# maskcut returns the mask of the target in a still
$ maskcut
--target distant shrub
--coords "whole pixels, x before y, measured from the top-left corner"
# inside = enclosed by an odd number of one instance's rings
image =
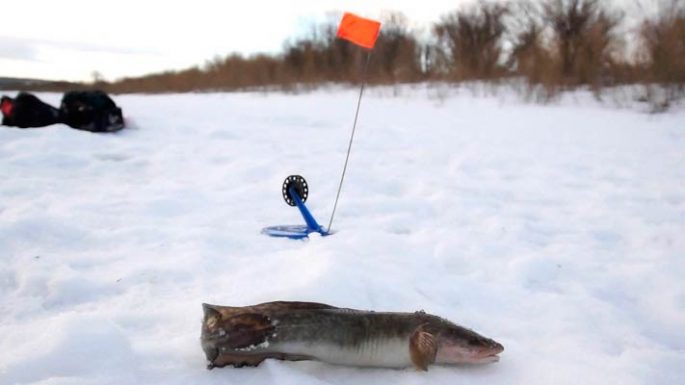
[[[371,82],[389,84],[412,82],[421,80],[425,77],[421,67],[421,57],[420,46],[414,34],[408,29],[409,22],[403,14],[396,12],[389,12],[383,19],[383,27],[374,49],[373,58],[369,69]]]
[[[526,92],[531,93],[535,92],[536,100],[550,100],[560,91],[561,85],[558,68],[558,61],[549,43],[545,23],[539,3],[534,3],[530,1],[521,1],[511,5],[509,18],[507,20],[508,29],[507,34],[509,43],[511,47],[507,62],[509,73],[526,80],[528,86]]]
[[[618,31],[624,22],[622,13],[603,0],[514,0],[506,2],[481,0],[446,14],[429,28],[429,34],[420,34],[410,28],[409,20],[399,12],[386,12],[382,18],[383,26],[369,63],[366,81],[372,84],[393,84],[426,81],[462,82],[476,80],[498,81],[507,78],[517,78],[512,82],[526,97],[541,101],[553,100],[564,90],[588,86],[598,97],[604,88],[625,84],[644,84],[641,100],[652,102],[655,110],[665,110],[685,93],[685,0],[658,0],[660,10],[654,17],[646,17],[634,34],[622,28],[623,36]],[[308,89],[326,83],[359,83],[368,52],[335,37],[340,13],[333,13],[327,21],[312,25],[308,33],[286,41],[281,54],[244,56],[236,53],[212,59],[203,65],[179,71],[170,71],[139,77],[121,79],[111,83],[104,82],[100,74],[94,73],[93,83],[81,84],[48,82],[24,83],[27,90],[52,90],[84,88],[96,86],[109,92],[182,92],[206,90],[282,89],[287,90]],[[638,55],[628,55],[623,35],[631,36],[639,45]]]
[[[560,83],[569,86],[574,86],[586,84],[596,88],[610,82],[611,77],[610,68],[614,58],[612,49],[619,45],[618,38],[614,32],[621,19],[620,14],[610,11],[597,0],[548,0],[542,3],[542,13],[544,21],[552,31],[551,46],[552,52],[555,56]]]
[[[448,74],[450,79],[455,80],[482,79],[491,79],[503,75],[503,70],[500,65],[502,57],[502,38],[506,30],[504,18],[508,11],[508,7],[499,3],[482,1],[474,5],[451,13],[443,17],[441,21],[435,25],[433,31],[438,42],[437,47],[443,54],[444,59],[442,63],[446,68],[442,72]]]
[[[656,111],[667,109],[673,102],[685,96],[685,5],[683,1],[672,0],[667,2],[662,2],[659,13],[653,18],[644,21],[640,29],[641,57],[644,65],[643,80],[646,86],[645,98],[651,103]],[[654,89],[655,85],[661,89]]]

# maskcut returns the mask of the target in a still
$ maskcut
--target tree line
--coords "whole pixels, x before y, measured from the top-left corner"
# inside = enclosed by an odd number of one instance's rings
[[[460,82],[474,80],[498,81],[504,79],[524,79],[527,89],[536,89],[543,98],[553,97],[560,91],[582,86],[596,90],[617,85],[640,84],[658,86],[674,97],[683,97],[685,84],[685,0],[651,0],[658,10],[645,17],[633,28],[628,27],[623,11],[603,0],[526,0],[503,2],[482,0],[462,7],[446,14],[422,33],[412,29],[406,16],[394,11],[385,15],[380,36],[370,58],[366,80],[372,84],[393,84],[431,81]],[[337,22],[336,18],[313,26],[308,34],[286,42],[280,54],[247,56],[231,54],[192,68],[118,80],[110,83],[99,80],[97,86],[111,92],[179,92],[213,90],[236,90],[269,87],[288,89],[317,86],[326,83],[358,83],[368,52],[336,37]]]

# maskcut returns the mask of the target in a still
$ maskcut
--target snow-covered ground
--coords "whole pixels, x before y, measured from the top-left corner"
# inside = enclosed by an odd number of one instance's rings
[[[304,242],[269,238],[259,233],[262,226],[302,223],[297,210],[283,204],[279,186],[288,174],[305,175],[312,190],[307,204],[323,225],[328,222],[348,140],[358,91],[337,89],[300,95],[248,93],[115,97],[136,127],[106,136],[56,126],[31,130],[0,128],[0,384],[528,384],[683,384],[685,369],[685,111],[651,115],[579,101],[543,106],[428,90],[371,90],[364,100],[350,166],[333,227],[337,234]],[[499,363],[474,367],[432,367],[429,372],[339,367],[313,362],[266,362],[258,368],[207,370],[199,342],[202,302],[230,305],[245,305],[280,299],[318,301],[346,307],[394,311],[424,310],[453,320],[501,342],[506,348]],[[44,99],[56,105],[61,95],[41,94]]]

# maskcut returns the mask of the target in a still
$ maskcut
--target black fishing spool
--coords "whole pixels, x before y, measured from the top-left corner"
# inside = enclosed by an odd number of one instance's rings
[[[295,199],[291,196],[290,189],[293,188],[300,198],[303,203],[307,200],[309,190],[308,185],[306,181],[302,176],[298,175],[290,175],[284,180],[282,188],[282,194],[285,201],[289,206],[296,206]]]

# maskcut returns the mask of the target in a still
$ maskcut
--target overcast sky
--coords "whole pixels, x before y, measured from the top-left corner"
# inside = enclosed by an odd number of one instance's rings
[[[331,11],[350,11],[366,17],[379,18],[384,10],[402,11],[416,27],[424,27],[468,0],[302,0],[298,1],[276,0],[185,0],[181,1],[123,0],[108,2],[93,0],[4,0],[0,12],[0,77],[18,77],[73,80],[91,80],[94,71],[98,71],[108,80],[166,70],[186,68],[229,53],[279,52],[286,40],[304,32],[314,21],[324,20]],[[630,2],[635,0],[612,0],[619,2]]]

